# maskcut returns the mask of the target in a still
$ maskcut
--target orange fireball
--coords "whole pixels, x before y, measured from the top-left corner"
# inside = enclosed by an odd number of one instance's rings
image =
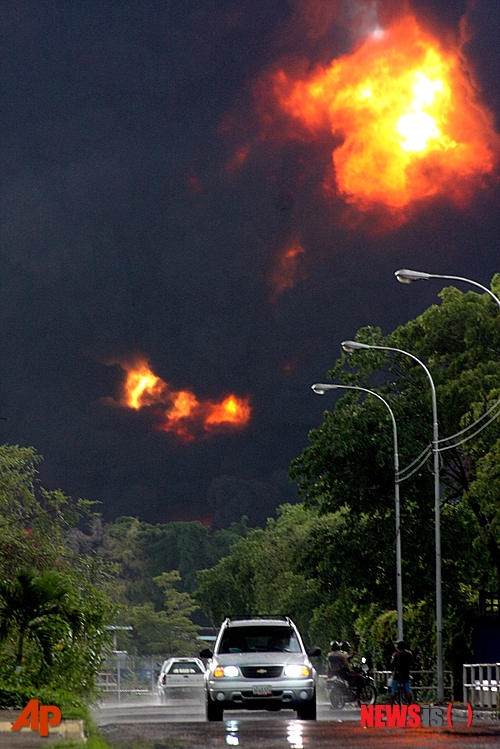
[[[136,409],[155,403],[161,398],[166,385],[161,379],[153,374],[146,362],[141,361],[129,367],[128,365],[120,365],[127,370],[127,376],[124,386],[123,402],[130,407]]]
[[[492,173],[498,161],[499,139],[493,127],[491,114],[480,102],[469,75],[464,69],[461,50],[443,48],[437,39],[421,29],[413,16],[407,15],[390,26],[367,37],[353,53],[334,60],[327,66],[317,66],[314,71],[298,80],[281,69],[274,74],[271,82],[272,92],[281,109],[313,136],[328,129],[339,144],[332,150],[333,176],[325,179],[327,191],[332,188],[345,200],[363,210],[384,206],[394,212],[402,211],[413,202],[444,193],[460,205],[468,200],[476,186],[484,184],[484,176]]]
[[[231,394],[220,403],[209,403],[208,412],[205,418],[205,425],[207,428],[211,425],[228,424],[242,426],[246,424],[250,417],[251,410],[247,399],[240,399]]]
[[[248,398],[240,398],[231,394],[219,402],[201,401],[190,391],[174,391],[169,388],[168,384],[152,372],[146,360],[137,360],[132,363],[120,363],[121,367],[127,372],[120,401],[122,405],[138,410],[145,407],[152,407],[157,418],[156,429],[173,433],[186,442],[192,441],[196,436],[226,427],[235,428],[246,426],[251,416],[251,409]]]

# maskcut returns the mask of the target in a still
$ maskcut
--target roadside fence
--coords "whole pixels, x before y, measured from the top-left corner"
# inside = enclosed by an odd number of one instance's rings
[[[412,691],[416,702],[423,703],[427,703],[437,699],[437,675],[436,671],[430,670],[416,670],[410,672]],[[386,670],[382,671],[372,671],[378,695],[387,692],[392,681],[392,671]],[[444,671],[444,681],[445,697],[451,701],[453,700],[454,686],[452,671]]]
[[[138,697],[152,696],[157,693],[157,680],[165,657],[159,655],[147,656],[142,657],[129,655],[126,651],[115,650],[110,653],[104,662],[101,670],[97,676],[97,686],[101,690],[102,700],[116,700],[120,702],[125,699],[132,699]]]
[[[500,708],[500,701],[498,697],[498,691],[500,679],[500,663],[477,663],[475,664],[463,664],[463,703],[470,703],[472,707],[479,707]]]

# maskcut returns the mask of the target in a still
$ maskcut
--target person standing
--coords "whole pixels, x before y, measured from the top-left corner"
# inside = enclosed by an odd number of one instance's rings
[[[407,703],[411,705],[412,699],[412,694],[410,678],[410,672],[414,667],[414,658],[412,652],[408,650],[405,642],[401,640],[396,643],[397,650],[393,654],[390,662],[393,672],[390,697],[392,706],[394,703],[396,694],[400,684],[402,685]]]

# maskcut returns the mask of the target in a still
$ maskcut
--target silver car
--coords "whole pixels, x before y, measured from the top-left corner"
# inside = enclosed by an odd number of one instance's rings
[[[272,619],[226,619],[221,626],[213,651],[206,649],[200,652],[200,657],[210,659],[204,676],[205,688],[206,716],[209,721],[222,721],[224,710],[239,710],[243,709],[276,711],[285,708],[296,710],[298,719],[316,720],[316,690],[317,674],[309,659],[310,656],[320,656],[319,647],[306,651],[297,628],[288,617]]]
[[[161,703],[166,703],[171,697],[200,696],[203,694],[205,667],[203,661],[197,658],[187,657],[173,657],[163,662],[158,680],[158,691]]]

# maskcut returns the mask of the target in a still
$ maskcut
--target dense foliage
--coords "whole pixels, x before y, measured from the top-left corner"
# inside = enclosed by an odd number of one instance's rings
[[[4,445],[0,447],[0,683],[4,694],[38,693],[42,690],[62,691],[73,694],[74,698],[87,698],[95,694],[95,674],[100,664],[107,637],[105,625],[113,616],[113,609],[107,597],[99,590],[99,579],[102,573],[91,558],[75,556],[67,540],[69,529],[82,518],[92,513],[91,503],[81,500],[73,501],[59,491],[46,491],[38,483],[37,468],[40,458],[33,448]],[[63,701],[72,701],[66,696]]]
[[[231,544],[247,534],[246,518],[230,527],[213,532],[199,522],[175,522],[153,525],[131,517],[121,517],[105,528],[98,517],[93,523],[90,535],[75,529],[71,535],[72,547],[81,554],[87,553],[107,564],[113,573],[104,589],[117,608],[113,624],[133,627],[132,631],[117,631],[117,646],[133,655],[163,654],[189,655],[197,652],[200,643],[196,640],[199,625],[210,624],[191,595],[195,584],[197,570],[213,565],[228,552]]]
[[[289,613],[302,623],[305,635],[325,647],[331,637],[347,637],[369,652],[377,664],[385,668],[396,630],[394,483],[393,431],[386,407],[375,398],[347,390],[324,416],[324,423],[308,435],[311,443],[292,464],[290,474],[297,483],[303,504],[282,509],[279,519],[235,544],[228,555],[215,568],[199,573],[198,601],[218,622],[225,614],[258,613]],[[441,453],[442,510],[441,516],[445,662],[456,669],[470,654],[471,627],[480,589],[498,590],[500,575],[500,418],[467,442]],[[441,291],[441,302],[386,337],[372,327],[358,331],[359,342],[407,350],[426,363],[436,384],[440,437],[454,434],[484,414],[500,397],[500,316],[498,307],[487,294],[463,293],[452,287]],[[435,664],[435,566],[433,477],[431,460],[401,485],[401,514],[405,634],[424,668]],[[385,351],[367,350],[339,358],[329,376],[345,383],[374,389],[390,403],[398,424],[400,466],[408,466],[433,439],[430,387],[424,369],[407,356]],[[493,278],[492,289],[500,295],[500,277]]]
[[[191,619],[192,614],[199,609],[190,593],[178,591],[174,586],[182,581],[179,572],[175,570],[155,577],[154,581],[163,593],[163,605],[157,610],[151,600],[140,604],[119,607],[115,621],[120,625],[130,625],[133,629],[129,632],[122,631],[120,641],[125,643],[128,652],[140,654],[189,655],[195,653],[199,647],[197,636],[199,628]]]
[[[41,459],[34,448],[3,445],[0,449],[0,707],[19,707],[27,695],[40,695],[68,709],[96,696],[96,676],[111,645],[110,625],[133,626],[132,631],[119,633],[118,648],[133,654],[191,654],[198,650],[196,615],[203,617],[190,592],[194,586],[196,570],[216,563],[229,549],[232,543],[246,534],[246,520],[214,533],[200,523],[172,523],[154,526],[126,516],[105,527],[89,501],[69,499],[60,491],[47,491],[39,484],[37,467]]]
[[[197,649],[196,633],[206,613],[216,626],[227,615],[288,614],[297,622],[308,643],[327,649],[331,637],[347,638],[384,668],[396,633],[393,433],[387,410],[377,399],[348,390],[325,412],[323,423],[309,434],[310,444],[292,463],[290,474],[297,484],[302,503],[283,506],[264,529],[248,529],[245,521],[215,532],[197,522],[152,525],[124,516],[105,528],[89,502],[71,500],[59,491],[46,491],[38,483],[37,466],[40,459],[33,448],[0,445],[0,688],[15,701],[33,690],[62,690],[70,683],[75,699],[91,695],[108,636],[106,624],[133,626],[133,632],[120,632],[117,647],[133,653],[189,654]],[[470,656],[471,630],[480,589],[498,590],[500,583],[500,419],[495,419],[470,439],[440,453],[442,490],[441,522],[445,661],[458,674],[460,664]],[[386,337],[372,327],[358,331],[359,342],[406,350],[425,361],[436,383],[440,437],[452,435],[493,409],[483,424],[500,411],[493,406],[500,398],[500,313],[490,297],[448,288],[441,293],[441,302]],[[430,459],[401,484],[401,521],[405,634],[422,667],[433,667],[435,660],[435,566],[433,473]],[[374,389],[390,403],[398,424],[400,465],[407,466],[430,444],[432,433],[430,388],[424,370],[409,357],[384,350],[367,350],[339,358],[329,376],[342,382]],[[500,278],[494,277],[491,287],[500,294]],[[90,521],[82,532],[81,519]]]

